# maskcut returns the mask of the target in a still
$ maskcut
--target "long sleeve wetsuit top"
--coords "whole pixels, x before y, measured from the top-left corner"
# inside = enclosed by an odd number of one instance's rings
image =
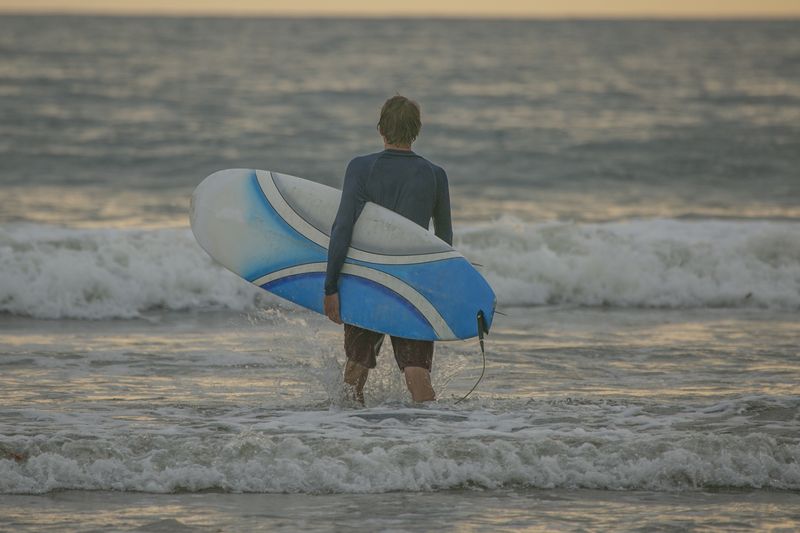
[[[331,231],[325,287],[325,295],[338,293],[338,278],[346,258],[355,224],[366,202],[370,201],[396,212],[427,229],[433,218],[435,234],[447,243],[452,245],[452,229],[447,175],[443,169],[411,151],[387,149],[381,152],[354,158],[349,164],[346,171],[340,205]]]

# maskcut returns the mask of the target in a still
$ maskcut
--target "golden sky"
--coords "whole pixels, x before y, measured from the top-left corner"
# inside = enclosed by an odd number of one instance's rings
[[[384,16],[401,14],[412,15],[463,16],[547,17],[589,17],[594,16],[621,17],[800,17],[800,0],[551,0],[481,0],[396,0],[392,2],[384,0],[143,0],[0,0],[0,11],[47,12],[146,13],[189,13],[227,15],[246,14],[329,15]]]

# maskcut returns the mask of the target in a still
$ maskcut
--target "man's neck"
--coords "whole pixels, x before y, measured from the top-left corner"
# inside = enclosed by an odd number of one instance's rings
[[[384,148],[387,149],[405,151],[411,151],[411,145],[401,145],[386,143],[384,143]]]

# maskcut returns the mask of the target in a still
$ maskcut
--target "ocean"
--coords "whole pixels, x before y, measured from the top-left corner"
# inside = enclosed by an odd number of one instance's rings
[[[0,531],[520,531],[701,531],[797,530],[800,521],[800,21],[672,21],[200,18],[5,15],[0,20]],[[383,149],[375,127],[381,102],[398,92],[421,103],[424,129],[414,149],[447,169],[453,206],[455,246],[480,268],[498,295],[498,315],[487,339],[486,375],[470,398],[456,404],[480,375],[482,363],[476,340],[437,344],[433,373],[437,402],[413,405],[387,346],[367,385],[364,408],[344,401],[340,379],[344,362],[341,330],[329,321],[250,286],[212,261],[197,245],[188,226],[188,196],[205,175],[230,167],[271,169],[339,187],[350,158]]]

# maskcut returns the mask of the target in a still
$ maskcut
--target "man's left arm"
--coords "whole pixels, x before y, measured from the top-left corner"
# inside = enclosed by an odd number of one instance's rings
[[[446,172],[440,168],[436,175],[437,183],[437,196],[434,208],[433,218],[434,224],[434,231],[437,237],[452,246],[453,238],[451,214],[449,188]]]

